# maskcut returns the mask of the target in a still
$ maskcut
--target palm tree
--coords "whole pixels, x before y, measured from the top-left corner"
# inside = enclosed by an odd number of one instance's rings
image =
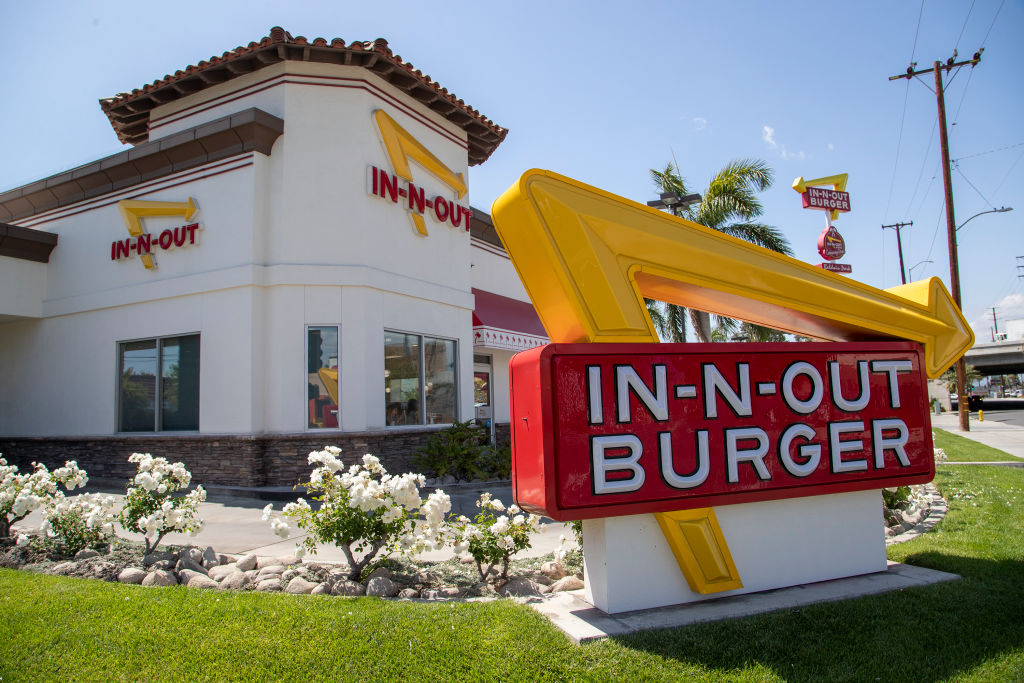
[[[774,172],[763,160],[749,159],[738,159],[729,162],[711,181],[699,204],[673,209],[672,213],[710,228],[786,255],[794,254],[787,239],[777,228],[757,221],[763,212],[763,207],[755,194],[770,187],[774,179]],[[659,193],[669,192],[681,196],[691,193],[685,181],[673,163],[667,163],[664,170],[650,169],[651,177]],[[698,341],[707,342],[713,339],[710,315],[706,312],[689,309],[688,315]],[[671,304],[665,304],[664,321],[678,320],[680,331],[670,328],[667,335],[659,328],[663,336],[685,340],[684,320],[687,309]]]

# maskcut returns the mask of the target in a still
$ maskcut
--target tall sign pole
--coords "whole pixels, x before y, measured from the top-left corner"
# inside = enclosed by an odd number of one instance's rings
[[[939,61],[934,61],[933,68],[915,72],[913,63],[908,69],[906,73],[890,77],[889,81],[904,78],[909,79],[921,74],[934,72],[936,97],[937,101],[944,186],[950,271],[950,286],[952,297],[958,308],[961,308],[961,294],[956,233],[948,140],[942,73],[968,64],[973,68],[980,60],[984,48],[980,48],[970,60],[955,62],[956,53],[944,64]],[[966,382],[966,364],[962,355],[955,363],[957,387],[959,427],[960,431],[970,431],[969,411]]]

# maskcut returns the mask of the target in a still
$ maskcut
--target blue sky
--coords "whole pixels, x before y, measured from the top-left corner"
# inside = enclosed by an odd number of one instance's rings
[[[0,114],[0,192],[122,150],[97,101],[264,36],[276,24],[297,36],[369,40],[384,36],[394,51],[511,132],[488,162],[470,171],[472,205],[484,209],[527,168],[547,168],[641,202],[656,197],[647,170],[677,159],[688,182],[699,190],[730,158],[763,158],[776,170],[776,184],[762,195],[766,221],[785,231],[801,261],[819,263],[815,242],[824,224],[820,212],[802,210],[791,181],[848,172],[852,209],[835,224],[845,237],[854,278],[880,288],[900,284],[895,234],[880,225],[913,220],[903,232],[905,261],[915,280],[934,275],[949,279],[933,77],[888,82],[913,60],[922,68],[959,50],[961,60],[986,47],[980,66],[962,69],[947,85],[947,100],[957,223],[992,207],[1014,206],[1015,212],[979,216],[959,232],[964,311],[982,341],[989,341],[993,306],[1000,322],[1024,316],[1024,280],[1017,277],[1017,256],[1024,257],[1024,59],[1024,2],[1018,0],[859,2],[854,3],[736,2],[520,2],[515,4],[394,2],[384,3],[318,2],[21,2],[0,2],[0,25],[6,28],[8,50],[0,68],[4,96]]]

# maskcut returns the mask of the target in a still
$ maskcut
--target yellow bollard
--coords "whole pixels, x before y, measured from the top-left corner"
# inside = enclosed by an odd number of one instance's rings
[[[979,417],[979,421],[984,421],[984,411],[980,409],[979,409],[978,413]]]

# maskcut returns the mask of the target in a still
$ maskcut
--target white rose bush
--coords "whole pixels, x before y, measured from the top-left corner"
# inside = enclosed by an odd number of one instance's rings
[[[162,457],[154,457],[150,454],[133,453],[128,460],[137,464],[138,472],[128,485],[123,507],[118,518],[124,529],[145,535],[145,554],[151,553],[167,533],[177,532],[195,535],[203,529],[204,521],[198,514],[198,505],[206,500],[206,492],[201,485],[190,492],[181,494],[191,484],[191,474],[180,461],[172,464]]]
[[[10,537],[11,526],[24,518],[34,511],[50,504],[57,498],[64,498],[58,486],[62,486],[69,491],[78,487],[84,487],[88,480],[86,473],[78,467],[76,461],[67,461],[63,467],[56,468],[52,473],[41,463],[33,463],[34,471],[30,473],[20,473],[17,466],[8,464],[4,458],[0,457],[0,540]]]
[[[364,455],[360,464],[354,464],[346,468],[340,457],[340,447],[328,446],[322,450],[309,453],[308,463],[315,466],[305,486],[319,504],[316,509],[302,498],[285,506],[279,517],[273,517],[273,505],[265,506],[263,518],[281,538],[288,538],[292,530],[285,518],[293,520],[307,535],[300,545],[298,554],[316,551],[318,544],[334,544],[342,550],[348,563],[350,580],[359,581],[363,570],[379,555],[397,554],[407,556],[443,547],[445,540],[445,516],[451,508],[450,498],[441,490],[436,491],[423,501],[419,489],[426,483],[422,474],[390,475],[374,455]]]
[[[500,564],[502,569],[497,579],[507,582],[509,565],[512,555],[531,546],[530,534],[540,530],[540,517],[533,514],[525,515],[517,505],[505,506],[499,499],[493,498],[489,492],[484,492],[476,503],[480,510],[472,521],[464,516],[453,517],[449,522],[450,532],[457,552],[468,552],[475,561],[481,580],[486,581],[490,573]]]
[[[68,555],[73,555],[84,548],[95,547],[108,543],[114,535],[114,523],[117,518],[114,496],[98,494],[82,494],[73,498],[68,498],[59,493],[44,506],[43,513],[45,518],[40,530],[53,541],[57,550]]]

